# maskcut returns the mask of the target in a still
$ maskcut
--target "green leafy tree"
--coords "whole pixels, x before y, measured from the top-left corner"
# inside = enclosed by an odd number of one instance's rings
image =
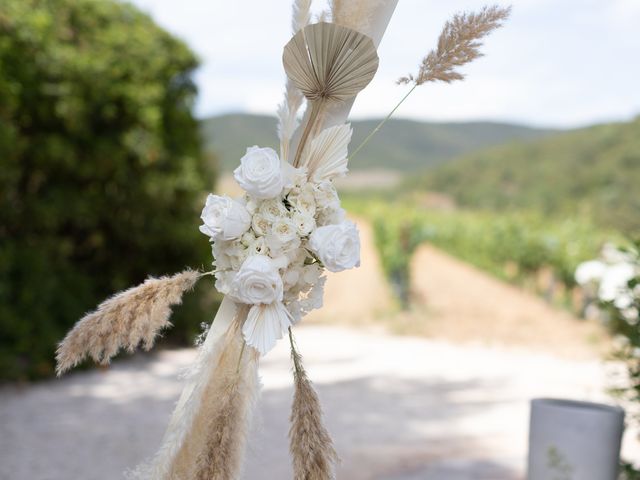
[[[200,193],[213,185],[212,172],[205,169],[192,106],[196,91],[191,76],[198,61],[186,45],[155,25],[151,19],[132,6],[109,0],[1,0],[0,5],[0,378],[20,379],[51,374],[54,348],[67,329],[84,313],[109,294],[143,281],[148,274],[159,275],[208,262],[208,246],[197,230]],[[198,297],[181,310],[188,323],[176,318],[177,339],[186,340],[203,318],[194,313],[194,303],[202,303]]]

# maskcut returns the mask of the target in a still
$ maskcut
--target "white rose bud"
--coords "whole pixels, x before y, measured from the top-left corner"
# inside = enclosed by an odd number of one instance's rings
[[[309,249],[316,254],[327,270],[334,272],[338,272],[355,267],[360,265],[360,242],[357,227],[352,221],[345,221],[336,225],[328,225],[317,228],[310,236],[309,241]]]
[[[292,220],[296,228],[299,235],[304,237],[308,235],[315,227],[315,220],[312,215],[296,212],[293,216]]]
[[[234,170],[234,177],[239,185],[248,193],[256,198],[265,199],[277,197],[282,191],[286,181],[283,174],[282,164],[276,152],[270,148],[260,148],[256,146],[247,149],[246,154],[241,158],[239,167]]]
[[[238,301],[242,303],[251,305],[264,304],[269,304],[283,300],[283,285],[281,277],[275,264],[267,255],[254,255],[248,257],[244,262],[234,278],[231,288],[231,296]]]
[[[200,227],[201,232],[213,238],[219,238],[223,240],[231,240],[241,237],[249,228],[251,224],[251,216],[243,205],[239,202],[232,199],[227,196],[220,196],[209,194],[202,212],[201,217],[203,223]]]
[[[313,185],[313,191],[316,203],[319,209],[336,209],[340,208],[340,201],[336,190],[331,181],[324,181]]]

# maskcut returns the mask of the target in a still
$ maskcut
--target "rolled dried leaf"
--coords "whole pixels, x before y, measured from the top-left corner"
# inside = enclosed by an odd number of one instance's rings
[[[375,46],[370,38],[352,29],[329,23],[315,23],[302,29],[286,44],[283,55],[283,63],[287,75],[309,100],[324,100],[343,101],[353,97],[370,83],[378,68],[378,57]]]
[[[88,356],[98,363],[107,364],[123,347],[132,352],[141,342],[144,350],[149,350],[153,345],[160,330],[170,325],[171,306],[181,303],[183,294],[192,288],[201,276],[199,272],[186,270],[170,277],[150,278],[140,285],[119,293],[100,304],[95,311],[87,314],[73,327],[58,346],[56,358],[57,362],[56,369],[58,376],[77,365]]]
[[[294,480],[331,480],[335,478],[335,468],[338,458],[329,433],[323,423],[322,412],[317,394],[312,385],[302,364],[302,359],[291,342],[291,352],[294,363],[294,384],[295,390],[291,413],[290,442],[290,450],[293,462]]]

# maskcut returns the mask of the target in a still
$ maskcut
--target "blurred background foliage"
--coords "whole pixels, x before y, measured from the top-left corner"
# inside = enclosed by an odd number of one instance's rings
[[[410,306],[411,283],[410,274],[411,261],[416,248],[423,243],[430,243],[460,259],[486,271],[499,278],[533,291],[560,307],[569,309],[582,316],[586,301],[575,281],[575,270],[580,263],[593,258],[607,241],[625,241],[619,232],[597,226],[585,218],[549,218],[534,210],[505,213],[486,211],[425,209],[415,195],[393,201],[350,196],[346,202],[350,210],[372,221],[376,244],[383,268],[392,285],[403,308]]]
[[[197,123],[191,112],[196,90],[191,76],[199,61],[185,44],[155,25],[151,19],[130,5],[108,0],[1,0],[0,15],[0,376],[12,380],[39,377],[52,373],[54,348],[70,326],[84,313],[108,295],[143,281],[147,275],[170,274],[187,266],[199,267],[210,262],[209,247],[197,230],[201,193],[213,187],[214,171],[203,161]],[[190,341],[200,322],[211,317],[212,299],[193,294],[174,318],[175,328],[169,332],[173,341]]]

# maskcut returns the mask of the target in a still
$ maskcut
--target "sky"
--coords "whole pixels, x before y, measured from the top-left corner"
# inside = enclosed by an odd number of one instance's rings
[[[486,55],[465,68],[466,80],[452,84],[426,84],[418,88],[395,116],[430,121],[492,120],[562,128],[573,128],[600,122],[629,120],[640,113],[640,0],[512,0],[513,12],[507,24],[488,38],[482,50]],[[281,62],[282,49],[290,37],[290,0],[130,0],[168,30],[188,43],[200,58],[202,65],[194,77],[200,90],[195,110],[199,117],[235,112],[257,113],[273,115],[281,99],[285,77]],[[351,118],[381,117],[389,112],[406,91],[407,87],[395,85],[396,78],[416,70],[421,59],[435,44],[443,24],[454,12],[479,10],[487,2],[480,0],[400,0],[379,49],[380,67],[375,79],[358,97]],[[314,10],[319,12],[325,5],[324,0],[316,0]],[[510,4],[497,0],[502,6]]]

